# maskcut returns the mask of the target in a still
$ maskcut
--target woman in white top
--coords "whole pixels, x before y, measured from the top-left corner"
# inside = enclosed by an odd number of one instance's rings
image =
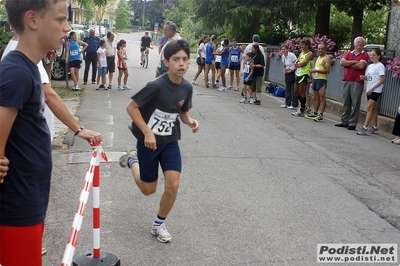
[[[209,41],[210,40],[208,36],[205,36],[204,38],[199,41],[198,54],[196,61],[198,66],[198,70],[194,78],[191,82],[192,84],[197,85],[198,85],[198,82],[196,81],[198,77],[204,69],[205,64],[206,50],[206,45]]]
[[[282,58],[283,68],[283,75],[285,82],[285,104],[284,104],[279,107],[283,108],[294,109],[298,107],[298,100],[294,92],[295,76],[295,72],[296,68],[294,65],[297,59],[296,55],[294,53],[290,52],[288,47],[285,43],[281,47]]]
[[[385,66],[381,62],[381,49],[373,49],[369,54],[370,58],[373,63],[368,66],[365,72],[365,76],[359,76],[366,81],[366,93],[368,101],[367,110],[367,114],[365,122],[361,130],[356,133],[359,135],[365,135],[368,133],[375,134],[379,132],[379,130],[377,126],[378,122],[378,116],[376,108],[376,102],[381,95],[385,78]],[[370,123],[372,119],[373,125],[368,132],[368,126]]]

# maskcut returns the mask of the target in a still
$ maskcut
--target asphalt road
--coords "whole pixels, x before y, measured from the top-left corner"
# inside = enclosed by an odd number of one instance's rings
[[[101,162],[101,251],[116,255],[124,265],[317,265],[317,244],[327,243],[344,244],[399,244],[400,234],[400,146],[389,143],[392,136],[384,133],[372,136],[357,136],[356,132],[334,127],[339,118],[327,113],[323,123],[292,116],[289,110],[278,107],[284,100],[263,93],[261,106],[240,104],[240,92],[230,91],[224,93],[194,85],[193,109],[190,114],[200,122],[200,131],[194,135],[187,126],[183,126],[181,145],[183,163],[180,191],[176,203],[165,224],[173,237],[173,243],[163,244],[150,234],[150,228],[158,209],[159,200],[163,191],[163,178],[159,180],[158,191],[153,195],[145,197],[137,189],[129,170],[120,168],[116,161],[123,152],[136,144],[128,128],[130,121],[125,109],[130,97],[154,77],[157,53],[156,49],[150,52],[150,67],[144,70],[139,64],[139,42],[141,33],[117,35],[127,40],[131,91],[117,91],[116,76],[111,91],[96,91],[94,85],[87,85],[77,113],[81,125],[102,132],[104,137],[103,148],[111,159],[109,166]],[[49,251],[43,258],[43,265],[60,265],[90,158],[91,147],[79,138],[65,151],[53,151],[54,165],[52,185],[43,244]],[[74,257],[92,252],[92,200],[90,197]],[[185,77],[191,81],[197,68],[194,61]],[[71,143],[72,133],[68,132],[65,139],[66,143]]]

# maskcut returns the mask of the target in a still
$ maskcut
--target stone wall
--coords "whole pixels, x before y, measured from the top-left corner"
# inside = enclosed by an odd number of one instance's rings
[[[395,50],[396,52],[396,57],[400,59],[400,5],[400,1],[393,1],[392,8],[390,14],[388,29],[387,36],[387,40],[386,49],[389,50]]]

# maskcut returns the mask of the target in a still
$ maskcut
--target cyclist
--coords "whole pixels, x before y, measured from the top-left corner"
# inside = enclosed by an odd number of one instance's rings
[[[140,43],[140,47],[141,57],[140,64],[143,65],[144,52],[145,52],[147,48],[153,46],[152,40],[150,36],[149,38],[149,32],[146,31],[144,36],[141,39]]]

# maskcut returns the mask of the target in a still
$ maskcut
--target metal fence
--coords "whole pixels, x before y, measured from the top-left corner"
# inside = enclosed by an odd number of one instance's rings
[[[384,87],[379,106],[379,114],[390,117],[395,118],[397,113],[398,108],[400,105],[400,78],[393,78],[391,72],[386,71]],[[340,102],[342,102],[342,92],[341,94],[342,81],[344,73],[344,68],[340,65],[339,60],[334,60],[334,61],[327,79],[328,82],[326,94],[326,98]],[[274,56],[272,57],[267,57],[265,79],[277,84],[284,85],[284,80],[282,72],[283,68],[282,63],[279,56]],[[360,108],[362,111],[366,111],[366,101],[365,96]]]

